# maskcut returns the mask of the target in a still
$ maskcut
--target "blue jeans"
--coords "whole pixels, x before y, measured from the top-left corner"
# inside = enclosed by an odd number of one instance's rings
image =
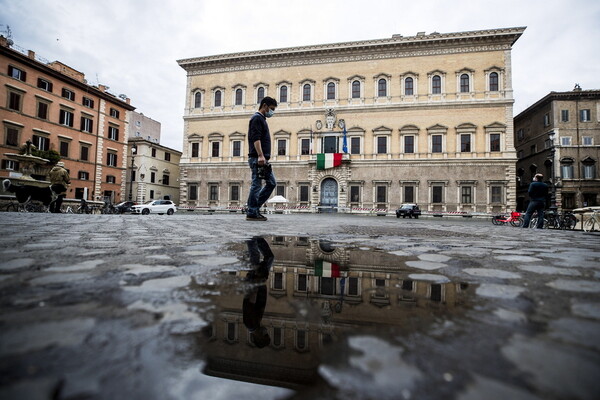
[[[276,186],[276,180],[274,175],[271,170],[267,172],[264,178],[265,182],[265,187],[262,186],[262,178],[258,178],[258,158],[250,157],[248,161],[249,166],[252,172],[252,181],[247,202],[247,216],[256,217],[259,213],[260,208],[268,199]]]
[[[522,228],[529,228],[530,221],[534,212],[537,211],[537,223],[536,228],[541,229],[543,228],[544,218],[545,201],[535,200],[531,200],[529,204],[525,215],[524,222]]]

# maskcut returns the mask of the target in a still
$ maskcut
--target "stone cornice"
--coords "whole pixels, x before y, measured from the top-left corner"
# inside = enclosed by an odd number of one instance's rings
[[[178,60],[178,64],[191,75],[197,75],[255,69],[356,61],[430,55],[500,50],[510,49],[515,42],[524,32],[524,27],[487,30],[452,33],[423,35],[407,37],[396,35],[388,39],[371,40],[297,47],[234,53]]]

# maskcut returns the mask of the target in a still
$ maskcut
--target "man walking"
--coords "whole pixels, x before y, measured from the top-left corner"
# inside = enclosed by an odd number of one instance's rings
[[[69,172],[65,168],[63,162],[58,162],[55,167],[53,167],[49,174],[49,178],[51,183],[51,189],[58,197],[50,205],[50,212],[55,213],[60,213],[61,206],[64,198],[66,197],[66,193],[70,182]]]
[[[271,138],[266,118],[272,117],[277,106],[276,100],[270,97],[266,97],[261,100],[258,111],[250,118],[248,133],[249,149],[248,160],[249,166],[252,172],[252,181],[247,202],[247,211],[246,220],[255,221],[265,221],[268,219],[259,213],[260,208],[266,201],[276,187],[276,180],[268,161],[271,155]],[[265,187],[262,186],[262,180],[265,180]]]
[[[539,229],[543,228],[544,218],[544,211],[546,203],[546,199],[548,192],[548,185],[542,182],[543,178],[543,174],[537,174],[534,176],[534,180],[529,187],[528,192],[530,199],[522,228],[528,228],[533,214],[537,210],[537,223],[536,228]]]

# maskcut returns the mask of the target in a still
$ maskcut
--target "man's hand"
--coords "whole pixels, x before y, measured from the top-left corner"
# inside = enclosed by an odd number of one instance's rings
[[[264,156],[265,155],[260,155],[258,158],[258,165],[260,166],[262,166],[266,165],[266,160]]]

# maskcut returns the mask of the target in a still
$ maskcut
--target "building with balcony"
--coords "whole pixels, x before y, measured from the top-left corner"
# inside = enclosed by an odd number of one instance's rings
[[[582,90],[577,84],[572,91],[550,93],[522,112],[514,118],[516,148],[518,157],[517,168],[518,209],[525,209],[528,202],[527,189],[536,173],[542,173],[546,182],[551,186],[546,205],[568,210],[583,207],[600,205],[600,180],[598,174],[598,162],[600,155],[600,90]]]
[[[290,207],[356,210],[366,208],[391,210],[403,203],[418,203],[423,210],[438,212],[501,212],[516,207],[516,190],[511,49],[526,28],[509,28],[468,32],[419,34],[407,37],[397,35],[384,39],[245,52],[178,60],[179,64],[187,73],[186,102],[181,170],[181,204],[193,207],[232,207],[245,205],[250,185],[250,172],[247,165],[247,123],[264,96],[271,96],[279,102],[275,117],[268,120],[273,143],[272,162],[278,183],[274,195],[284,195]],[[317,154],[343,153],[340,166],[324,170],[317,167]]]
[[[48,62],[42,60],[32,51],[24,52],[11,45],[4,37],[0,37],[0,120],[2,136],[0,144],[0,156],[1,162],[0,177],[20,177],[18,163],[4,156],[5,153],[18,153],[25,142],[31,140],[38,150],[46,151],[55,150],[70,172],[71,184],[67,197],[117,202],[125,198],[127,139],[129,131],[128,113],[135,109],[125,95],[113,96],[104,85],[92,86],[87,83],[84,74],[58,61]],[[44,180],[46,171],[40,169],[35,177]]]

